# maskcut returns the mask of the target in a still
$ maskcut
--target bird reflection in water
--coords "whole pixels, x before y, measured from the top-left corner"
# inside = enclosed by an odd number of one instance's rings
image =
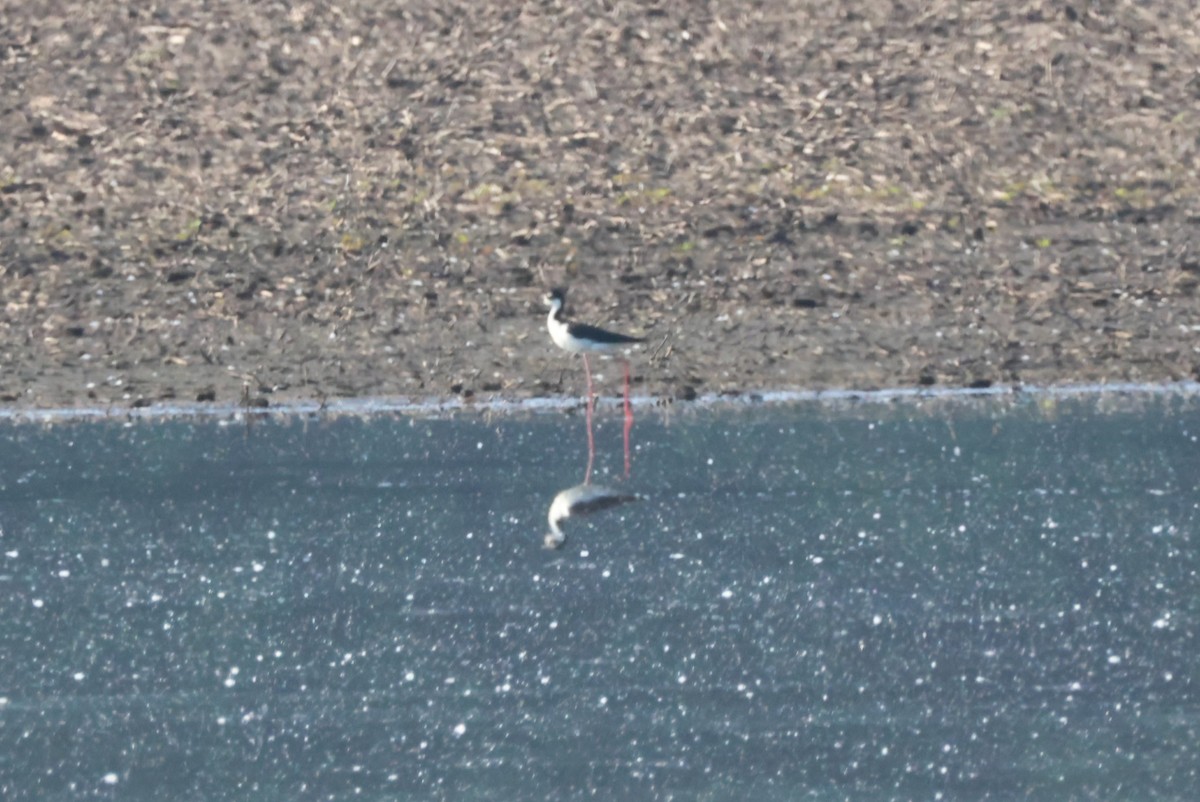
[[[559,492],[555,497],[549,509],[548,518],[550,530],[544,537],[545,548],[560,549],[566,543],[566,536],[561,526],[568,518],[589,515],[641,499],[639,495],[602,486],[584,483]]]

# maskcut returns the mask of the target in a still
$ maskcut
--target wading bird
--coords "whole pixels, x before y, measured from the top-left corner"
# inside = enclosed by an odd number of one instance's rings
[[[613,332],[594,326],[569,321],[565,313],[566,291],[561,288],[554,288],[543,297],[550,309],[547,320],[547,327],[554,343],[566,352],[582,354],[587,384],[587,402],[586,407],[589,459],[585,482],[590,481],[591,471],[594,455],[594,438],[592,428],[592,419],[594,394],[588,354],[610,352],[622,347],[644,342],[644,339]],[[630,472],[629,432],[632,426],[633,418],[629,395],[630,389],[629,362],[622,358],[624,369],[624,417],[625,474],[627,479]]]

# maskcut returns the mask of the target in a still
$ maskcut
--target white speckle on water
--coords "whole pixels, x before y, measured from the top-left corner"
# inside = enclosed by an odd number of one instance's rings
[[[447,676],[442,682],[447,685],[452,685],[456,683],[456,678],[452,676]]]
[[[684,684],[687,683],[688,679],[687,675],[683,674],[679,674],[676,681],[680,684]]]
[[[118,774],[111,772],[104,774],[102,779],[103,783],[109,785],[115,785],[119,780]]]
[[[466,731],[466,727],[465,723],[461,722],[453,727],[453,732],[456,737],[460,737],[464,735]]]
[[[1171,614],[1170,612],[1165,612],[1151,624],[1154,629],[1163,629],[1169,626]]]
[[[252,562],[252,570],[256,573],[264,571],[264,564],[257,562]]]
[[[606,568],[601,572],[601,576],[604,578],[610,578],[611,576],[611,570]]]
[[[1121,663],[1122,659],[1120,655],[1113,654],[1108,656],[1107,661],[1110,665],[1117,665]]]
[[[586,549],[582,549],[580,552],[580,556],[583,558],[587,558],[589,555],[589,551]]]
[[[410,670],[405,672],[404,679],[407,682],[411,682],[415,681],[415,672]]]
[[[724,599],[728,599],[732,598],[733,594],[732,590],[726,587],[721,593],[721,597]]]
[[[57,573],[58,578],[68,578],[70,575],[70,571],[67,569],[60,569]]]
[[[553,630],[558,628],[558,622],[555,620],[553,620],[549,622],[549,628]]]
[[[883,620],[882,616],[878,614],[873,616],[872,622],[874,626],[878,626],[882,624]]]
[[[5,552],[5,557],[11,559],[15,559],[19,557],[19,550],[13,549],[15,550],[9,550]]]
[[[824,562],[824,558],[820,556],[814,555],[810,557],[811,562],[815,565],[819,565]]]
[[[277,536],[275,530],[267,530],[266,536],[268,540],[274,540]]]
[[[39,598],[34,598],[32,602],[33,607],[39,609],[44,606],[44,601]]]
[[[678,560],[683,559],[684,555],[678,552],[676,552],[669,555],[670,560]]]
[[[598,704],[603,707],[608,705],[608,696],[600,696],[598,700]]]
[[[81,671],[76,671],[72,676],[74,680],[78,682],[82,681],[86,678],[86,674]]]

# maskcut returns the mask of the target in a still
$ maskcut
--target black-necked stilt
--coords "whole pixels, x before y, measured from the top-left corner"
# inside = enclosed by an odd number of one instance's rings
[[[545,294],[544,301],[550,308],[547,323],[548,329],[555,344],[567,352],[584,354],[585,361],[588,352],[607,352],[623,346],[644,342],[643,338],[629,336],[609,331],[593,326],[568,321],[565,312],[566,293],[564,289],[556,288]]]
[[[592,429],[593,389],[588,353],[609,352],[624,346],[640,343],[645,339],[613,332],[594,326],[568,321],[565,311],[566,291],[561,288],[554,288],[543,297],[550,309],[547,319],[547,327],[554,343],[567,352],[582,354],[587,384],[587,403],[586,408],[589,451],[589,459],[585,482],[590,481],[591,469],[594,453],[594,439]],[[628,479],[630,471],[629,434],[633,419],[629,395],[630,378],[628,360],[623,360],[624,369],[625,461],[625,474]]]
[[[587,515],[641,499],[637,494],[622,493],[606,487],[590,485],[585,483],[564,490],[556,495],[549,509],[548,518],[550,530],[544,537],[544,544],[546,548],[560,549],[566,541],[566,536],[561,527],[565,520],[573,516]]]

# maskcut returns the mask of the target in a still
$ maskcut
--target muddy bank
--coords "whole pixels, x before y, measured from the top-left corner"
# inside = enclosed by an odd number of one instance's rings
[[[725,6],[406,4],[398,10],[352,0],[337,7],[183,3],[135,9],[109,2],[3,10],[0,49],[0,403],[13,407],[295,400],[371,396],[517,398],[581,392],[582,372],[548,343],[540,300],[544,286],[567,283],[578,316],[650,338],[634,361],[639,393],[676,398],[721,391],[1176,380],[1197,377],[1198,202],[1196,73],[1200,13],[1188,3],[1005,4],[759,3]]]

